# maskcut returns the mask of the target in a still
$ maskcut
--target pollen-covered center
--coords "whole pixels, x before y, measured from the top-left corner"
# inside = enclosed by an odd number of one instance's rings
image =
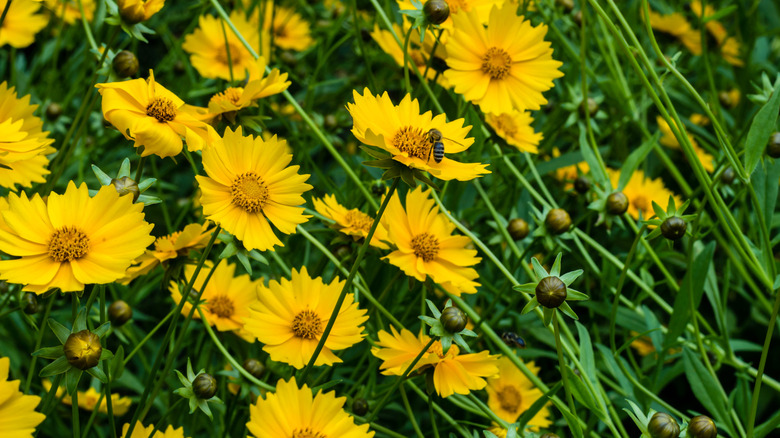
[[[364,213],[363,213],[356,209],[352,209],[347,212],[345,216],[345,220],[348,226],[359,230],[368,233],[373,223],[373,219]]]
[[[522,399],[522,395],[518,392],[516,388],[512,386],[505,386],[497,393],[501,408],[509,412],[513,413],[517,413],[521,407]]]
[[[482,71],[493,79],[503,79],[508,73],[512,63],[511,57],[509,55],[505,50],[497,47],[491,47],[482,58]]]
[[[148,116],[156,118],[159,122],[163,123],[171,121],[175,119],[177,112],[176,106],[174,104],[170,99],[163,97],[156,97],[147,105],[146,112]]]
[[[295,336],[305,339],[313,339],[320,335],[323,332],[322,321],[318,315],[313,311],[307,309],[297,314],[294,318],[292,324],[292,330]]]
[[[213,314],[218,316],[221,318],[229,318],[233,316],[234,312],[234,304],[232,300],[228,297],[224,295],[218,295],[210,299],[207,305],[207,309]]]
[[[436,237],[428,233],[422,233],[413,237],[411,243],[414,253],[418,258],[422,258],[425,262],[429,262],[435,259],[439,251],[439,243]]]
[[[316,432],[308,427],[303,428],[299,428],[294,430],[292,434],[292,438],[327,438],[327,435],[320,432]]]
[[[89,238],[84,232],[75,227],[66,226],[56,230],[53,234],[48,244],[48,252],[50,257],[57,262],[69,262],[80,258],[86,255],[89,250]]]
[[[215,95],[211,98],[209,103],[217,103],[226,101],[232,103],[233,105],[237,105],[240,99],[243,92],[243,88],[239,87],[229,87],[224,91]]]
[[[228,65],[228,49],[229,51],[230,60],[233,66],[240,65],[242,56],[241,48],[239,46],[232,43],[228,43],[227,45],[221,43],[217,49],[216,58],[220,63]]]
[[[250,171],[239,176],[234,180],[230,188],[232,199],[232,203],[249,213],[256,213],[262,211],[269,197],[268,188],[262,178],[255,173]]]
[[[507,114],[502,114],[496,117],[496,122],[498,129],[503,131],[507,137],[513,137],[518,133],[518,129],[512,117]]]
[[[425,161],[428,157],[431,143],[425,135],[425,132],[421,129],[410,126],[406,126],[398,130],[392,140],[394,146],[403,152],[407,153],[411,157],[419,158]]]

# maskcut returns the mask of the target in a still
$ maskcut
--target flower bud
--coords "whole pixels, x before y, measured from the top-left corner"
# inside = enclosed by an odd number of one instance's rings
[[[729,185],[734,181],[735,177],[735,172],[733,168],[732,167],[728,167],[724,169],[724,170],[721,174],[720,179],[723,184]]]
[[[111,183],[116,189],[120,196],[124,196],[125,195],[131,193],[133,197],[133,202],[136,202],[140,194],[140,191],[136,182],[132,179],[126,176],[119,179],[112,179]]]
[[[680,427],[674,418],[668,414],[663,412],[655,412],[647,426],[651,438],[678,438],[680,433]]]
[[[687,228],[687,225],[684,219],[676,216],[673,216],[666,219],[661,225],[661,234],[666,238],[670,240],[678,240],[683,237]]]
[[[126,302],[121,300],[117,300],[110,305],[108,309],[108,313],[109,319],[113,326],[119,327],[123,325],[127,322],[132,318],[132,309]]]
[[[507,231],[514,240],[521,240],[526,237],[529,233],[529,227],[528,223],[524,220],[520,218],[515,218],[510,221],[507,227]]]
[[[697,438],[715,438],[717,435],[717,428],[712,419],[704,415],[700,415],[692,418],[688,425],[687,433],[690,437]]]
[[[567,296],[567,289],[565,283],[557,277],[553,276],[549,276],[542,279],[536,286],[535,291],[538,302],[543,306],[551,309],[559,307],[565,300]]]
[[[87,330],[84,330],[70,334],[64,345],[64,351],[67,361],[74,367],[82,370],[86,370],[95,366],[98,364],[102,351],[100,339],[97,335]]]
[[[62,113],[62,106],[56,102],[52,102],[47,106],[46,111],[46,115],[47,119],[53,121],[57,119]]]
[[[446,330],[451,333],[457,333],[465,328],[468,320],[464,312],[456,307],[452,306],[444,309],[441,314],[440,321],[445,329]]]
[[[620,215],[626,212],[628,208],[629,201],[626,195],[622,192],[618,191],[611,194],[607,197],[606,208],[607,212],[613,215]]]
[[[589,179],[584,176],[579,176],[574,182],[574,187],[577,192],[581,194],[585,194],[589,191],[591,187],[591,183]]]
[[[556,0],[556,5],[561,6],[567,10],[567,11],[571,11],[574,7],[574,5],[573,0]]]
[[[117,0],[117,7],[118,5],[120,15],[127,24],[133,25],[148,20],[165,5],[163,0]]]
[[[369,408],[368,403],[364,398],[357,397],[359,398],[355,398],[352,404],[352,413],[358,416],[363,416],[367,413]]]
[[[258,360],[254,358],[247,358],[242,365],[245,370],[255,378],[260,379],[265,371],[265,367],[263,363]]]
[[[780,158],[780,132],[774,132],[770,137],[770,139],[767,145],[766,151],[769,156],[773,158]]]
[[[545,225],[553,234],[561,234],[567,231],[571,226],[571,219],[568,213],[564,209],[558,208],[550,210],[545,219]]]
[[[36,293],[27,292],[22,296],[21,308],[22,307],[23,312],[29,315],[34,314],[38,312],[38,302]]]
[[[192,382],[192,386],[193,392],[197,398],[206,400],[214,397],[217,391],[217,382],[215,378],[208,374],[204,373],[200,373]]]
[[[133,76],[138,72],[139,66],[138,60],[132,52],[125,50],[123,50],[114,57],[112,65],[115,72],[120,78],[127,78]]]
[[[438,25],[442,23],[448,19],[450,14],[449,6],[447,2],[443,0],[427,0],[422,8],[426,18],[430,23]]]
[[[728,92],[724,91],[720,91],[718,94],[718,97],[720,101],[721,105],[728,107],[732,107],[734,102]]]

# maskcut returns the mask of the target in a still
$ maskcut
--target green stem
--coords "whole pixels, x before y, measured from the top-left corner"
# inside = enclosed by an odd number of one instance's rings
[[[104,392],[106,400],[107,409],[107,413],[109,421],[109,426],[112,438],[116,438],[116,428],[114,420],[111,391],[111,383],[112,377],[108,360],[102,361],[104,374],[106,375],[106,382],[104,386]],[[100,320],[101,324],[107,321],[106,308],[105,288],[104,284],[99,286],[100,302]],[[98,402],[96,409],[100,406],[100,402]]]
[[[402,403],[412,426],[416,434],[420,438],[425,438],[421,431],[415,417],[414,413],[411,408],[403,385],[399,386],[399,391],[402,401]]]
[[[560,370],[568,404],[572,415],[577,419],[576,407],[574,403],[568,380],[571,377],[576,378],[568,375],[569,371],[564,362],[560,336],[559,321],[559,316],[556,311],[553,313],[554,334],[556,343],[556,348]]]
[[[768,356],[776,319],[780,310],[780,294],[775,290],[776,295],[771,317],[770,316],[757,374],[751,400],[751,404],[747,424],[747,436],[752,438],[758,406],[759,397],[763,375]]]
[[[404,81],[407,93],[411,93],[412,91],[409,75],[409,55],[408,50],[411,34],[414,28],[411,25],[409,29],[406,33],[403,47],[404,65]]]
[[[72,400],[72,427],[73,437],[80,437],[79,413],[78,398],[78,390],[76,389],[71,396]]]
[[[176,313],[177,309],[175,307],[143,338],[125,358],[123,364],[125,367],[129,362],[130,360],[141,348],[154,334],[158,330],[162,327],[165,322]]]
[[[37,351],[40,347],[44,333],[48,327],[47,321],[49,317],[53,304],[56,299],[57,293],[55,292],[49,297],[38,331],[34,351]],[[31,356],[30,365],[24,387],[24,393],[29,393],[30,388],[33,376],[35,372],[35,367],[37,359],[37,356]]]
[[[473,392],[469,392],[468,397],[478,408],[486,417],[507,431],[511,425],[509,423],[498,416],[481,400]]]

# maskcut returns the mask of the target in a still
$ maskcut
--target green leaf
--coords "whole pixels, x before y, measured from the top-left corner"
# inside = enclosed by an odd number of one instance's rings
[[[74,367],[70,367],[66,374],[66,386],[68,394],[72,395],[77,391],[78,383],[83,373],[83,371],[79,369]]]
[[[536,258],[537,257],[533,257],[531,260],[534,272],[537,277],[537,280],[540,280],[549,276],[548,272],[544,269],[540,263]]]
[[[715,421],[720,422],[726,426],[730,435],[734,436],[731,420],[728,414],[726,403],[727,396],[721,392],[719,383],[712,376],[701,362],[698,356],[687,348],[683,348],[683,362],[686,376],[691,387],[692,393],[711,414]]]
[[[370,156],[378,160],[383,160],[391,157],[391,154],[384,151],[382,151],[362,145],[361,144],[360,149],[367,153]]]
[[[531,294],[535,293],[536,283],[525,283],[527,284],[518,285],[513,287],[513,289],[517,291],[526,293]],[[780,276],[777,277],[780,279]]]
[[[752,122],[746,138],[745,147],[745,170],[749,181],[751,175],[757,166],[759,161],[765,150],[768,140],[775,129],[777,119],[780,108],[780,75],[775,82],[774,90],[769,100],[757,113]]]
[[[413,169],[413,174],[416,179],[424,183],[428,186],[435,190],[435,191],[440,192],[441,190],[430,178],[421,171],[418,169]]]
[[[107,185],[111,184],[111,182],[112,178],[104,172],[97,166],[93,164],[91,166],[94,174],[95,174],[99,181],[101,185]]]
[[[579,137],[579,141],[580,149],[585,160],[589,167],[591,176],[596,184],[605,187],[611,186],[609,183],[609,178],[602,168],[587,140],[586,129],[584,123],[578,123],[580,132]]]
[[[584,373],[592,382],[596,375],[595,362],[592,344],[587,328],[579,322],[575,322],[578,332],[580,344],[580,363],[582,364]]]
[[[399,167],[394,167],[390,169],[389,169],[382,174],[381,180],[388,180],[392,179],[397,178],[401,175],[401,172]]]
[[[567,296],[566,300],[569,301],[585,301],[590,299],[590,297],[586,294],[576,290],[569,288],[567,288]]]
[[[128,177],[130,176],[130,173],[131,167],[129,158],[124,158],[120,166],[119,170],[117,174],[117,178]]]
[[[75,333],[85,330],[87,330],[86,317],[86,308],[84,307],[79,310],[74,323],[72,332]]]
[[[101,354],[99,359],[100,361],[105,360],[109,360],[113,359],[114,355],[111,351],[105,348],[101,350]]]
[[[532,420],[537,413],[546,405],[548,404],[550,399],[555,396],[557,392],[561,389],[563,385],[562,381],[560,381],[550,389],[547,393],[540,397],[518,418],[517,422],[522,430],[527,423]]]
[[[534,296],[524,307],[521,312],[521,314],[525,314],[528,313],[534,309],[539,306],[538,300],[536,296]]]
[[[405,167],[400,169],[400,176],[403,181],[411,188],[415,188],[417,184],[414,178],[412,171]]]
[[[580,276],[584,271],[581,269],[578,270],[569,272],[559,277],[561,281],[563,281],[566,286],[568,286]]]
[[[103,338],[109,330],[111,327],[111,323],[109,322],[105,322],[93,331],[94,334],[101,338]]]
[[[394,167],[399,164],[399,163],[391,158],[386,158],[384,159],[363,161],[362,164],[367,166],[385,169],[389,169]]]
[[[564,301],[558,308],[563,314],[575,320],[578,320],[578,316],[566,301]]]
[[[247,256],[244,252],[238,252],[236,253],[236,257],[245,269],[251,276],[252,273],[252,269],[251,265]]]
[[[269,265],[269,263],[268,259],[263,256],[258,250],[253,250],[248,252],[249,257],[267,266]]]
[[[435,318],[440,318],[441,314],[441,313],[437,308],[435,304],[430,300],[426,298],[426,302],[428,307]]]
[[[63,373],[67,371],[72,368],[68,362],[65,356],[63,355],[42,369],[39,373],[39,377],[47,377],[52,376]]]
[[[624,374],[618,364],[612,351],[606,346],[597,343],[596,346],[601,355],[607,370],[614,376],[628,397],[636,398],[633,390],[634,386]]]
[[[638,148],[631,153],[626,159],[621,167],[617,190],[619,191],[623,189],[627,184],[640,163],[645,160],[646,157],[658,140],[660,136],[660,131],[657,131],[651,138],[646,141]]]
[[[543,322],[545,326],[549,326],[555,314],[554,309],[549,309],[545,307],[542,307],[543,317]]]
[[[110,374],[113,380],[119,379],[122,375],[124,371],[124,357],[125,359],[124,349],[121,344],[117,349],[116,353],[113,359],[111,359],[110,370]]]
[[[86,370],[87,373],[96,378],[101,382],[103,383],[107,383],[108,379],[104,372],[97,366],[91,368]]]
[[[760,167],[760,170],[753,175],[752,185],[755,190],[757,199],[763,214],[765,223],[771,228],[773,216],[775,209],[778,193],[778,179],[780,179],[780,160],[765,160],[764,165]],[[762,252],[767,255],[765,264],[774,263],[771,248],[766,248],[761,238],[762,246]],[[769,266],[765,266],[766,271],[771,272],[773,267]]]
[[[560,276],[561,268],[561,264],[562,254],[563,253],[559,252],[556,257],[552,267],[550,271],[550,276],[558,277]]]
[[[67,328],[58,322],[53,319],[49,318],[47,321],[49,326],[57,337],[61,344],[64,344],[67,340],[71,333]]]
[[[49,359],[56,359],[64,355],[63,345],[59,345],[57,346],[49,347],[45,347],[38,350],[32,353],[32,357],[33,356]]]
[[[584,405],[600,419],[606,422],[606,414],[589,389],[582,381],[580,377],[576,376],[571,369],[566,366],[564,376],[566,380],[574,398]]]

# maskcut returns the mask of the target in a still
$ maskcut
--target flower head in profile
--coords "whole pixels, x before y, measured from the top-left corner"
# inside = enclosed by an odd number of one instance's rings
[[[484,388],[487,384],[485,378],[498,374],[497,357],[490,355],[488,351],[469,354],[461,354],[457,345],[451,345],[445,354],[440,341],[435,341],[423,356],[415,365],[411,371],[433,368],[433,380],[436,391],[442,397],[448,397],[453,394],[467,394],[471,391]],[[380,369],[383,375],[402,375],[414,359],[430,340],[428,336],[422,333],[418,336],[403,328],[400,333],[391,325],[391,334],[383,330],[378,333],[379,340],[371,353],[383,361]]]
[[[465,151],[474,143],[474,139],[467,136],[471,126],[463,127],[463,118],[446,123],[446,115],[442,114],[433,117],[430,111],[420,115],[419,101],[407,94],[399,105],[394,105],[386,92],[380,96],[375,96],[366,88],[363,95],[353,91],[355,103],[348,103],[347,108],[353,118],[353,133],[358,140],[367,145],[378,148],[390,153],[390,158],[410,168],[427,171],[438,178],[444,180],[456,179],[462,181],[470,180],[484,174],[490,173],[485,164],[456,162],[446,155],[437,163],[432,153],[434,144],[429,133],[432,129],[440,132],[445,154],[449,155]]]
[[[96,407],[101,414],[107,414],[107,403],[104,396],[99,406],[97,401],[101,400],[101,393],[91,386],[87,391],[78,391],[78,406],[82,409],[89,411],[95,411]],[[125,415],[128,411],[133,401],[128,397],[123,397],[115,393],[111,395],[113,416],[117,417]],[[55,397],[61,400],[64,405],[72,406],[72,397],[66,393],[65,387],[61,386],[56,389]],[[48,379],[44,379],[42,383],[44,390],[49,391],[52,385]]]
[[[250,316],[245,319],[244,329],[256,337],[258,341],[264,344],[263,350],[269,353],[272,360],[289,364],[300,370],[310,360],[333,311],[340,293],[345,283],[337,278],[329,284],[324,283],[321,277],[311,278],[304,265],[299,272],[293,269],[289,280],[284,278],[280,281],[272,280],[267,287],[261,285],[258,294],[258,300],[248,308]],[[362,324],[368,319],[365,309],[359,309],[352,294],[347,294],[338,314],[334,325],[314,365],[329,365],[342,362],[332,351],[348,348],[362,340],[364,336]]]
[[[429,60],[432,55],[444,59],[446,56],[445,44],[437,44],[434,35],[429,32],[425,33],[423,42],[420,44],[420,33],[419,29],[413,29],[409,41],[409,49],[408,58],[411,66],[412,62],[416,66],[420,73],[424,73],[427,79],[432,81],[438,75],[437,81],[442,87],[447,88],[447,84],[443,77],[433,68],[429,68]],[[375,40],[382,50],[394,59],[398,66],[403,67],[404,63],[404,53],[390,31],[381,29],[377,22],[370,36]],[[397,37],[402,38],[409,30],[411,23],[404,17],[403,23],[404,25],[403,31],[400,25],[394,23],[393,28]]]
[[[509,423],[513,423],[539,399],[544,395],[512,362],[509,358],[502,356],[498,361],[498,375],[489,378],[487,382],[488,406],[498,417]],[[549,426],[553,423],[549,418],[550,414],[549,409],[545,405],[527,424],[535,431]],[[532,362],[526,365],[534,375],[538,375],[539,367]],[[501,431],[506,432],[503,428],[495,426],[490,430],[502,437]]]
[[[123,425],[121,438],[185,438],[183,427],[176,429],[170,424],[164,431],[160,430],[155,430],[155,426],[153,425],[146,427],[138,420],[135,425],[131,434],[129,436],[127,433],[130,427],[129,422]]]
[[[353,419],[343,408],[347,397],[336,397],[334,391],[323,393],[320,389],[314,397],[310,388],[304,383],[300,388],[293,376],[289,381],[279,380],[274,393],[268,393],[265,398],[258,398],[256,403],[249,407],[250,418],[246,426],[252,436],[259,438],[276,438],[303,437],[318,438],[324,437],[353,438],[373,438],[374,432],[369,430],[369,424],[355,425]]]
[[[692,135],[688,133],[687,135],[694,152],[697,158],[701,163],[705,170],[710,173],[714,172],[715,158],[704,150],[696,141]],[[659,141],[660,144],[675,149],[680,149],[681,147],[673,133],[669,125],[663,117],[657,116],[657,123],[662,135]],[[702,124],[704,120],[700,117],[693,117],[698,115],[697,114],[691,115],[691,121],[695,124]]]
[[[117,5],[119,9],[119,12],[124,20],[131,24],[139,23],[149,19],[163,8],[165,0],[117,0]]]
[[[450,16],[441,24],[441,27],[447,30],[452,30],[453,26],[453,17],[459,14],[472,12],[476,14],[481,24],[487,24],[490,12],[493,6],[500,6],[505,0],[443,0],[448,4]],[[412,0],[397,0],[398,5],[400,10],[412,10],[416,8]],[[421,0],[421,4],[425,4],[425,0]]]
[[[516,14],[516,5],[512,2],[505,2],[501,8],[494,6],[490,13],[487,29],[482,24],[476,11],[453,14],[454,30],[448,41],[447,58],[448,69],[443,73],[458,94],[463,94],[464,98],[480,106],[484,113],[508,113],[512,111],[537,110],[548,101],[541,94],[554,86],[553,80],[564,75],[558,70],[562,63],[552,58],[553,51],[549,42],[543,41],[548,27],[543,24],[533,27],[529,21]]]
[[[211,115],[220,115],[224,114],[234,123],[234,113],[244,108],[256,105],[255,101],[265,97],[283,92],[290,86],[291,82],[287,80],[288,74],[282,73],[277,69],[273,69],[269,75],[264,77],[266,63],[265,58],[261,57],[256,61],[258,65],[254,73],[250,74],[247,84],[242,87],[229,87],[226,90],[215,95],[210,100],[208,106],[208,110]]]
[[[94,197],[90,197],[86,184],[77,187],[71,180],[64,194],[51,193],[45,202],[38,193],[29,199],[25,193],[8,195],[9,209],[2,214],[10,231],[0,230],[0,251],[18,258],[0,261],[0,278],[9,282],[24,285],[23,290],[41,294],[53,288],[58,288],[65,292],[82,291],[86,284],[104,284],[113,282],[124,276],[126,270],[154,239],[150,234],[152,225],[144,221],[143,204],[133,204],[131,196],[119,196],[114,186],[103,186]]]
[[[529,111],[520,112],[513,109],[510,113],[488,114],[485,117],[485,121],[492,127],[495,132],[509,144],[524,152],[538,153],[538,145],[543,137],[542,133],[536,133],[531,125],[534,120]]]
[[[40,3],[32,0],[13,0],[0,27],[0,47],[8,44],[13,47],[18,48],[23,48],[27,47],[33,43],[35,39],[35,35],[48,24],[48,19],[45,15],[38,13],[40,9]],[[5,10],[9,0],[0,0],[0,11]]]
[[[384,258],[408,275],[422,282],[429,276],[435,283],[439,284],[449,292],[459,296],[462,293],[476,293],[478,273],[472,267],[481,261],[475,250],[465,249],[470,240],[467,236],[452,235],[455,226],[439,209],[430,197],[430,190],[423,191],[420,187],[406,194],[406,209],[402,205],[397,193],[393,195],[382,218],[383,223],[388,230],[388,240],[398,248]]]
[[[629,203],[628,212],[633,218],[638,220],[641,212],[642,217],[646,219],[652,216],[654,213],[652,206],[652,201],[660,205],[665,205],[672,195],[677,205],[683,205],[683,200],[665,187],[661,178],[648,178],[641,169],[636,169],[622,191],[628,197]],[[613,169],[607,168],[607,172],[614,187],[617,187],[620,176],[620,172]]]
[[[356,240],[367,237],[374,220],[375,219],[355,208],[349,209],[339,204],[334,195],[325,195],[323,199],[313,198],[314,210],[336,223],[332,225],[341,232],[352,237]],[[370,243],[373,246],[382,249],[388,249],[389,247],[384,241],[388,241],[387,232],[384,226],[380,223],[377,227]]]
[[[52,13],[67,24],[73,24],[82,17],[81,8],[83,8],[84,16],[87,21],[92,21],[95,12],[96,6],[95,0],[81,0],[80,5],[78,0],[45,0],[47,8],[52,11]]]
[[[305,183],[309,176],[297,174],[299,166],[289,166],[293,155],[286,153],[286,142],[277,140],[275,136],[265,142],[261,137],[244,136],[240,127],[235,131],[226,128],[224,136],[205,148],[203,152],[203,165],[208,176],[195,176],[202,192],[200,199],[204,214],[208,219],[218,223],[241,241],[246,249],[273,250],[274,246],[284,246],[271,229],[270,222],[283,234],[293,234],[298,225],[307,221],[309,216],[303,214],[304,208],[300,206],[305,202],[301,194],[311,189],[311,185]]]
[[[264,28],[268,33],[272,28],[273,32],[273,44],[282,49],[288,50],[303,51],[314,45],[315,41],[310,37],[310,26],[294,9],[280,6],[275,2],[268,1],[265,6]]]
[[[121,82],[104,83],[96,85],[102,96],[102,108],[104,117],[122,133],[128,140],[134,140],[134,147],[144,147],[142,156],[155,154],[163,158],[178,155],[183,147],[182,138],[186,139],[188,150],[193,151],[202,149],[204,143],[217,137],[216,132],[208,125],[198,119],[195,114],[191,113],[180,98],[155,81],[152,70],[147,80],[137,79]]]
[[[10,359],[6,357],[0,357],[0,436],[9,437],[28,437],[33,435],[37,426],[45,420],[45,415],[34,411],[40,401],[40,397],[32,395],[26,395],[19,390],[19,380],[9,380]]]

